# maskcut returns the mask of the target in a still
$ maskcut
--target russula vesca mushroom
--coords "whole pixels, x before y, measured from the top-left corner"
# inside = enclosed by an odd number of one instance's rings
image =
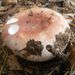
[[[47,45],[50,45],[52,48],[53,49],[57,50],[62,52],[66,46],[69,40],[70,33],[68,32],[70,32],[70,28],[68,24],[62,15],[50,9],[46,8],[45,8],[33,7],[35,8],[28,9],[20,12],[16,14],[8,20],[6,24],[5,24],[2,32],[2,36],[5,43],[8,47],[9,48],[17,55],[18,55],[23,58],[31,61],[45,61],[53,58],[54,56],[53,54],[46,49]]]

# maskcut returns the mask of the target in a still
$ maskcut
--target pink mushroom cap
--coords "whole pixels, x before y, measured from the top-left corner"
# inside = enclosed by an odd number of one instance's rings
[[[35,8],[28,9],[20,12],[11,17],[4,26],[2,33],[2,36],[4,41],[8,48],[10,48],[15,54],[20,56],[25,59],[32,61],[45,61],[53,58],[54,56],[53,54],[46,49],[46,47],[48,44],[52,46],[53,48],[56,41],[57,41],[56,39],[56,35],[59,35],[59,33],[65,34],[65,32],[67,28],[70,29],[70,28],[67,22],[63,16],[59,13],[50,9],[46,8],[33,7]],[[43,48],[41,52],[41,55],[36,55],[32,54],[26,50],[25,49],[27,45],[27,42],[30,40],[40,41],[43,46]]]

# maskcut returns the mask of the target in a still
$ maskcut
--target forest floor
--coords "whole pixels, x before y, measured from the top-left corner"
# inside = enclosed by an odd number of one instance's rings
[[[68,7],[71,5],[68,6],[64,1],[55,2],[57,1],[53,0],[55,1],[51,0],[53,1],[49,0],[1,0],[0,3],[0,75],[75,75],[75,66],[74,66],[75,64],[70,64],[75,61],[74,59],[75,57],[72,58],[72,56],[71,58],[72,52],[70,51],[75,50],[75,46],[74,48],[75,44],[75,14],[74,16],[75,11],[72,7]],[[67,14],[73,14],[73,16],[69,15],[67,17],[72,18],[72,20],[69,24],[71,28],[71,39],[69,44],[67,48],[66,47],[67,53],[68,55],[69,53],[68,60],[64,61],[61,59],[55,58],[49,61],[45,62],[38,63],[32,62],[27,61],[19,57],[14,55],[5,45],[2,40],[1,35],[2,29],[7,20],[7,18],[12,16],[17,13],[23,10],[25,10],[29,8],[35,7],[36,6],[41,7],[45,8],[44,7],[55,10],[56,11],[62,14],[62,15]],[[63,16],[65,17],[67,16]]]

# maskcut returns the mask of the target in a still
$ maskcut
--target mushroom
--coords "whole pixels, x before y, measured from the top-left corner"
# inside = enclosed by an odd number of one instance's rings
[[[36,61],[34,62],[40,61],[38,62],[42,61],[46,61],[51,59],[55,57],[54,56],[50,51],[46,49],[46,48],[49,44],[51,48],[52,47],[53,50],[55,50],[63,52],[69,41],[70,32],[70,28],[64,17],[59,13],[50,9],[46,8],[35,7],[30,9],[24,10],[16,14],[9,19],[6,23],[3,28],[2,35],[4,41],[8,48],[12,50],[14,54],[15,54],[27,60],[32,61]]]

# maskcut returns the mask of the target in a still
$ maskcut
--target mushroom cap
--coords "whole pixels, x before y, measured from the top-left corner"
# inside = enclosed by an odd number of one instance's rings
[[[65,35],[67,29],[71,29],[70,28],[68,24],[63,16],[57,12],[47,8],[43,8],[36,7],[29,9],[28,9],[20,12],[11,17],[4,26],[2,33],[2,36],[5,43],[8,47],[9,48],[17,55],[18,55],[23,58],[31,61],[45,61],[53,58],[55,56],[50,52],[46,49],[47,44],[48,45],[50,45],[56,49],[54,50],[58,50],[55,48],[59,45],[55,45],[57,41],[57,40],[56,36],[61,34],[64,35]],[[25,49],[27,45],[27,43],[29,40],[33,40],[32,39],[36,41],[40,41],[43,46],[43,48],[41,52],[41,55],[36,55],[29,52]],[[63,35],[64,39],[61,39],[62,36],[59,37],[60,40],[61,38],[60,42],[65,39],[67,38],[65,37],[68,36],[68,38],[67,39],[69,39],[69,36],[68,32],[67,30],[67,34],[68,35],[64,36]],[[64,48],[60,51],[64,50],[65,45],[68,43],[67,40],[65,44],[63,47]]]

